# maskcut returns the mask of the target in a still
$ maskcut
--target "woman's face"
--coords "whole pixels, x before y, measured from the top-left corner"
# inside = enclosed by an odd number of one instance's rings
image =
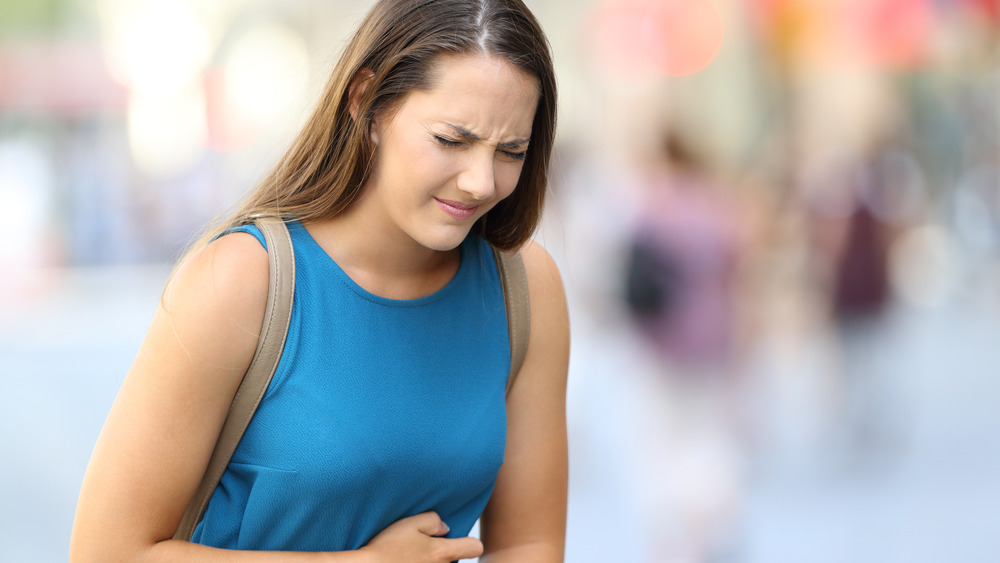
[[[436,250],[449,250],[458,246],[468,234],[473,224],[498,202],[513,193],[521,172],[531,133],[539,92],[536,78],[500,57],[481,55],[441,55],[432,74],[432,89],[409,93],[396,112],[375,117],[371,134],[376,146],[375,166],[364,192],[362,205],[374,211],[374,217],[388,232],[403,235],[425,247]]]

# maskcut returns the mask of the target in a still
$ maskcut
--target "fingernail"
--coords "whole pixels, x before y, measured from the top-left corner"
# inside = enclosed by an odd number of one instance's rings
[[[444,534],[446,534],[450,532],[450,528],[446,523],[442,521],[442,525],[444,528]]]

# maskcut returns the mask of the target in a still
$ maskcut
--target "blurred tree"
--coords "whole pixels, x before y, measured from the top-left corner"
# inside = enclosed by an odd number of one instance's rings
[[[80,3],[73,0],[0,0],[0,39],[23,36],[51,35],[58,31],[75,19],[72,15],[76,14]]]

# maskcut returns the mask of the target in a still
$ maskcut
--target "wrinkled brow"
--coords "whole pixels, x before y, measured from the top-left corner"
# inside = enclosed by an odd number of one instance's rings
[[[466,128],[456,124],[445,122],[446,125],[453,130],[455,134],[461,137],[465,140],[474,142],[483,140],[479,136]],[[518,149],[528,144],[530,139],[526,138],[518,138],[510,141],[502,142],[498,144],[498,148],[505,149]]]

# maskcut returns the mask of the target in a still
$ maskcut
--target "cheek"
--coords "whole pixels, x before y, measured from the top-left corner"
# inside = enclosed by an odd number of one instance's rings
[[[392,176],[397,183],[408,186],[412,189],[424,183],[435,181],[447,170],[448,162],[438,151],[427,150],[426,146],[416,142],[407,143],[399,143],[392,147],[391,158],[387,152],[385,161],[388,169],[391,166]]]
[[[495,183],[497,192],[501,199],[505,198],[513,192],[517,184],[523,168],[523,163],[503,163],[496,168],[495,173]]]
[[[415,140],[402,147],[399,163],[407,175],[432,177],[445,174],[456,167],[456,155],[439,149],[419,140]]]

